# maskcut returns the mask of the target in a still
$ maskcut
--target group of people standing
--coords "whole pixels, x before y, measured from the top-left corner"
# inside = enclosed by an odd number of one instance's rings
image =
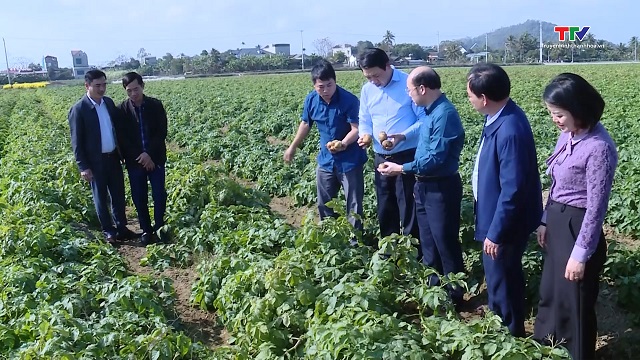
[[[140,238],[143,246],[162,240],[166,241],[168,235],[163,230],[167,196],[165,186],[165,178],[167,115],[160,100],[144,95],[144,79],[136,72],[126,73],[122,79],[122,85],[128,97],[117,107],[113,100],[105,95],[107,83],[106,74],[99,70],[95,69],[86,72],[84,80],[87,93],[69,109],[68,118],[73,153],[82,178],[90,183],[96,212],[104,235],[108,244],[117,245],[120,241]],[[127,225],[124,179],[122,163],[126,166],[129,180],[132,199],[137,211],[140,227],[144,233],[136,233],[130,230]],[[154,225],[151,222],[148,205],[148,186],[150,182],[154,206]]]
[[[481,242],[489,306],[514,336],[525,337],[525,281],[522,258],[530,236],[534,231],[545,255],[534,338],[543,343],[559,343],[567,348],[574,359],[594,359],[597,330],[595,308],[600,273],[606,258],[606,245],[602,229],[618,159],[615,144],[600,121],[605,104],[600,94],[581,76],[571,73],[558,74],[544,89],[542,98],[560,134],[555,150],[546,162],[552,182],[547,203],[544,209],[534,136],[526,114],[510,97],[510,79],[504,69],[495,64],[479,63],[468,71],[466,89],[470,104],[485,117],[471,179],[474,199],[475,239]],[[320,137],[320,149],[317,159],[317,200],[321,219],[336,215],[326,203],[337,196],[341,185],[345,194],[349,221],[360,232],[364,189],[364,164],[368,161],[367,148],[373,146],[378,219],[381,237],[395,233],[412,236],[420,240],[419,254],[424,264],[443,274],[465,272],[459,236],[462,184],[458,169],[466,134],[457,110],[441,90],[441,79],[433,68],[419,67],[407,74],[392,67],[385,51],[371,47],[358,55],[359,66],[367,82],[362,88],[359,98],[336,84],[336,74],[330,62],[322,61],[310,70],[314,89],[306,97],[297,134],[284,154],[284,160],[289,163],[313,125],[317,125]],[[463,303],[463,290],[453,287],[448,290],[455,305]]]

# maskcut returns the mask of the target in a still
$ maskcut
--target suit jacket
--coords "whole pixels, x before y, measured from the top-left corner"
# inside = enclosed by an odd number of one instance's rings
[[[68,114],[68,119],[70,130],[72,148],[79,170],[95,169],[102,163],[102,148],[100,123],[97,112],[93,104],[86,94],[82,98],[71,107]],[[102,97],[107,107],[113,127],[114,138],[116,143],[116,148],[120,157],[117,133],[122,121],[122,115],[111,98],[107,97]]]
[[[475,227],[475,239],[481,241],[487,238],[493,242],[499,244],[526,238],[539,226],[542,213],[542,204],[541,185],[534,139],[530,125],[524,112],[510,99],[495,122],[484,128],[484,143],[479,158],[479,171],[478,176]]]
[[[155,164],[161,165],[165,163],[167,158],[166,154],[167,118],[166,112],[160,100],[144,95],[142,115],[143,121],[143,126],[147,141],[147,153]],[[134,107],[133,102],[128,99],[121,103],[119,107],[124,115],[124,121],[120,136],[121,140],[120,144],[127,166],[139,163],[135,160],[143,151],[142,138],[139,119]]]

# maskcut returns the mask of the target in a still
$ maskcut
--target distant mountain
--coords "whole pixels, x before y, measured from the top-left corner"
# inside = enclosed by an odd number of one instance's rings
[[[462,42],[464,47],[468,50],[475,43],[474,51],[484,51],[485,47],[485,41],[488,41],[488,47],[493,50],[505,48],[506,39],[511,35],[517,38],[527,32],[537,40],[539,39],[540,29],[540,21],[536,20],[528,20],[523,23],[506,27],[502,27],[487,34],[487,37],[483,34],[473,38],[468,38],[470,37],[456,40]],[[543,42],[545,41],[558,42],[558,34],[554,30],[555,24],[542,21],[542,34]]]

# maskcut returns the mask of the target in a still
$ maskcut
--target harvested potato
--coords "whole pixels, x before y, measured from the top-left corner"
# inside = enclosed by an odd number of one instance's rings
[[[372,142],[372,136],[369,134],[365,134],[362,139],[363,143],[366,145],[370,145]]]
[[[381,131],[379,134],[379,140],[381,143],[386,140],[387,140],[388,137],[386,132],[385,131]]]
[[[386,149],[391,149],[393,146],[393,142],[389,140],[386,140],[382,141],[382,146]]]
[[[332,151],[337,151],[342,149],[343,145],[341,141],[339,140],[334,140],[330,142],[329,143],[329,150]]]

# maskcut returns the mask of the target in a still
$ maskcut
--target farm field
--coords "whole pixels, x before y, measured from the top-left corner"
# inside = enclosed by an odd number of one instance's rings
[[[344,218],[316,223],[315,160],[319,138],[314,129],[291,165],[281,159],[298,126],[304,96],[312,89],[309,74],[282,74],[148,82],[144,93],[162,100],[169,114],[169,159],[167,164],[168,228],[175,241],[141,248],[131,244],[115,249],[99,241],[98,223],[88,185],[81,181],[71,151],[66,111],[85,92],[82,86],[0,90],[0,359],[525,359],[567,359],[562,348],[541,347],[529,339],[515,339],[502,329],[496,316],[454,312],[443,287],[428,287],[426,281],[431,271],[415,261],[416,251],[407,237],[380,238],[381,253],[393,253],[391,260],[382,260],[371,247],[349,248],[350,227]],[[606,225],[609,250],[598,307],[600,327],[598,356],[603,359],[630,359],[640,350],[640,252],[636,244],[640,235],[640,93],[640,64],[604,65],[506,67],[512,81],[512,98],[525,110],[534,129],[544,189],[550,185],[542,166],[554,147],[558,133],[541,101],[542,89],[553,76],[566,70],[584,75],[602,93],[607,103],[603,122],[618,145],[619,162]],[[470,302],[481,306],[485,298],[479,248],[472,240],[473,213],[470,177],[483,119],[467,102],[464,68],[441,68],[443,89],[459,110],[467,133],[461,168],[465,192],[461,233],[467,274],[448,279],[468,286]],[[534,318],[542,260],[534,240],[523,259],[527,278],[527,300]],[[365,179],[365,242],[377,241],[372,161],[368,161]],[[358,95],[364,80],[360,72],[337,72],[338,84]],[[106,94],[118,102],[125,97],[124,89],[111,83]],[[130,221],[135,227],[135,213],[129,196]],[[342,209],[343,199],[335,202]]]

